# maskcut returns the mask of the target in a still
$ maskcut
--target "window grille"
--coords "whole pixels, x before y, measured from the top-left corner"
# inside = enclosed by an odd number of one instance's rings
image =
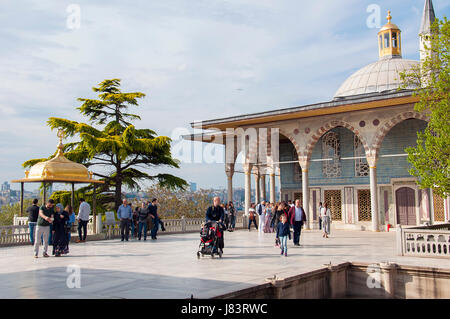
[[[295,204],[295,200],[299,199],[300,201],[300,206],[303,206],[303,197],[302,192],[295,192],[294,195],[294,199],[293,203]]]
[[[329,132],[323,136],[322,143],[322,159],[330,159],[323,162],[323,173],[324,177],[331,178],[337,177],[341,176],[340,150],[340,142],[338,134],[334,132]]]
[[[370,190],[358,190],[358,220],[361,221],[370,221],[372,220],[371,211],[371,205]]]
[[[444,199],[442,198],[438,195],[434,193],[433,194],[433,199],[434,217],[434,221],[439,222],[444,222],[445,220],[444,203]]]
[[[354,156],[357,157],[363,157],[365,158],[356,158],[355,161],[355,176],[360,177],[369,176],[369,166],[365,157],[365,149],[358,136],[354,135]]]
[[[325,201],[330,209],[331,212],[331,216],[332,220],[342,220],[342,208],[341,195],[341,191],[339,190],[325,190],[324,194],[325,200]]]

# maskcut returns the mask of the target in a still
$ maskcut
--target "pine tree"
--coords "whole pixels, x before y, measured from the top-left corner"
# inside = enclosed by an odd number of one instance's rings
[[[99,193],[113,191],[113,198],[116,210],[120,205],[122,198],[122,188],[125,186],[133,190],[140,189],[140,182],[149,181],[170,189],[183,189],[188,185],[185,180],[169,174],[162,174],[150,175],[142,170],[160,167],[180,168],[178,161],[172,158],[170,150],[171,138],[164,136],[158,136],[152,129],[136,129],[132,122],[142,119],[137,115],[128,112],[129,106],[138,106],[138,99],[144,98],[145,94],[140,92],[124,93],[120,91],[120,78],[102,81],[93,91],[98,93],[99,99],[78,98],[82,105],[78,109],[82,115],[88,118],[88,124],[80,123],[66,119],[50,117],[47,123],[52,129],[62,129],[67,137],[77,137],[78,141],[66,144],[64,148],[65,155],[68,159],[83,164],[88,167],[103,167],[102,173],[96,171],[94,175],[105,181],[104,186],[100,187]],[[36,163],[48,159],[35,159],[23,163],[23,167],[30,167]],[[85,193],[90,187],[83,189]],[[108,200],[107,195],[104,200]]]

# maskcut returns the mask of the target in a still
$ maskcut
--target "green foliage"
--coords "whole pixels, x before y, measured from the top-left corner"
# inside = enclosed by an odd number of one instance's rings
[[[147,189],[148,196],[148,200],[151,201],[153,197],[158,199],[159,205],[158,211],[161,215],[163,219],[178,219],[184,216],[187,218],[204,218],[207,208],[212,205],[211,196],[211,191],[205,190],[200,190],[194,193],[189,192],[182,190],[176,190],[176,191],[163,187],[155,186]],[[141,204],[136,202],[133,206]]]
[[[139,190],[142,182],[149,181],[173,189],[182,189],[187,186],[187,182],[180,178],[169,174],[161,174],[151,175],[141,170],[165,166],[168,167],[179,168],[179,163],[171,157],[170,147],[171,139],[165,136],[159,136],[153,131],[149,129],[138,129],[130,122],[141,119],[138,115],[126,113],[130,106],[138,106],[138,99],[145,97],[145,94],[139,92],[131,93],[121,93],[119,79],[110,79],[102,82],[92,90],[99,93],[99,100],[79,98],[83,104],[77,108],[83,115],[87,117],[92,125],[54,117],[49,118],[48,125],[53,129],[62,129],[68,137],[78,137],[78,142],[69,143],[64,146],[65,157],[88,167],[100,166],[111,172],[106,174],[94,173],[96,177],[106,182],[99,190],[99,194],[114,192],[115,210],[121,203],[122,187],[126,186],[133,190]],[[28,167],[44,159],[26,161],[23,166]],[[111,195],[97,196],[106,205]],[[62,200],[67,200],[67,194]]]
[[[16,203],[12,205],[5,205],[0,207],[0,226],[4,226],[13,225],[14,214],[15,215],[20,215],[20,203]],[[24,215],[22,216],[26,216],[26,212],[27,207],[32,205],[32,199],[25,199],[24,202]]]
[[[410,174],[419,178],[418,184],[423,188],[431,188],[436,193],[444,198],[450,195],[450,104],[450,78],[449,74],[450,60],[449,54],[450,48],[450,27],[446,16],[443,21],[436,20],[432,27],[432,34],[430,38],[430,43],[426,48],[430,52],[419,68],[414,69],[410,72],[401,74],[403,84],[402,88],[412,85],[416,86],[414,94],[420,98],[419,102],[414,106],[416,111],[425,113],[429,118],[429,123],[424,132],[418,132],[417,147],[407,148],[408,160],[412,165]]]
[[[96,189],[96,214],[103,214],[107,211],[114,208],[109,204],[114,201],[114,193],[103,192]],[[79,207],[79,199],[84,198],[86,202],[90,204],[93,209],[93,187],[85,187],[75,191],[74,198],[74,204],[73,211],[77,214]],[[72,195],[71,191],[54,191],[50,198],[54,200],[56,204],[57,203],[61,203],[65,207],[71,204],[71,197]]]

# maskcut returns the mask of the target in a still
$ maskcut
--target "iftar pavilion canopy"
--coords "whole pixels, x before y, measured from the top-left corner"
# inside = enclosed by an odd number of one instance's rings
[[[60,139],[56,156],[49,160],[48,161],[40,162],[31,167],[31,169],[25,172],[25,178],[11,181],[14,183],[31,183],[35,182],[52,183],[89,183],[102,184],[105,182],[93,179],[93,173],[88,170],[84,165],[68,160],[63,153],[63,148],[64,146],[62,142],[64,135],[62,131],[58,131],[58,136]]]

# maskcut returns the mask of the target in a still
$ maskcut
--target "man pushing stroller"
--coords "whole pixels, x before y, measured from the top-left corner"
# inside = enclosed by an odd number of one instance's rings
[[[225,228],[223,224],[225,213],[223,207],[220,206],[220,198],[218,197],[214,197],[213,202],[213,206],[211,206],[207,209],[206,214],[206,222],[210,222],[213,221],[217,223],[219,232],[218,236],[219,240],[217,248],[221,250],[221,252],[223,252],[224,244],[223,231]]]

